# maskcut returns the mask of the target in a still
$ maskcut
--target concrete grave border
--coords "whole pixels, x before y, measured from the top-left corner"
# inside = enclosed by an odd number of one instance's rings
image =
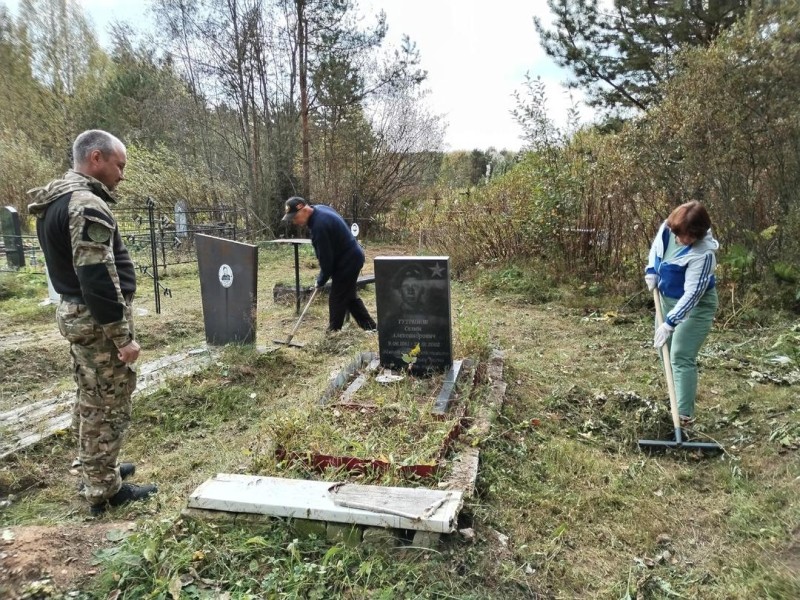
[[[289,518],[294,529],[299,535],[313,535],[350,546],[361,544],[384,549],[396,548],[399,543],[398,530],[414,530],[413,547],[435,547],[442,533],[451,533],[456,530],[458,515],[465,499],[474,494],[478,470],[480,446],[465,447],[454,459],[450,476],[440,483],[437,490],[422,488],[394,488],[302,480],[223,474],[218,474],[200,485],[192,494],[182,514],[187,519],[211,520],[219,524],[250,526],[267,523],[273,518]],[[490,384],[486,404],[482,405],[468,433],[481,439],[487,435],[505,401],[504,354],[495,349],[488,362],[486,372]],[[271,500],[264,492],[271,485],[297,490],[304,485],[308,486],[308,492],[295,497],[290,505],[285,498]],[[363,353],[333,379],[342,387],[356,371],[343,375],[355,362],[368,364],[374,353]],[[334,494],[345,487],[352,499],[336,502]],[[429,518],[441,511],[447,522]],[[403,490],[396,499],[391,490]]]

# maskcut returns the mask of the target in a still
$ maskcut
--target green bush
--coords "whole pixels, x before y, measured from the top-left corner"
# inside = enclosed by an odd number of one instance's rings
[[[478,271],[476,277],[476,284],[481,293],[497,296],[508,296],[527,303],[543,303],[558,299],[560,295],[556,285],[556,281],[550,276],[542,273],[542,269],[537,269],[531,264],[522,266],[510,264],[503,266],[486,264]]]

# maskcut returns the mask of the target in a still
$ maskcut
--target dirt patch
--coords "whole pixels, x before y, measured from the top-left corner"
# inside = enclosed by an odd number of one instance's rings
[[[131,522],[107,522],[60,526],[20,526],[7,528],[0,532],[0,597],[12,600],[20,597],[33,586],[39,587],[43,594],[56,597],[62,592],[77,589],[97,573],[97,567],[92,564],[94,554],[97,550],[111,546],[128,533],[136,525]]]
[[[61,342],[66,350],[67,344],[63,339],[58,330],[51,325],[45,330],[28,330],[9,332],[4,332],[0,337],[0,351],[5,351],[11,349],[27,348],[32,346],[43,347]]]
[[[792,542],[783,555],[782,560],[785,564],[789,573],[800,573],[800,529],[796,529],[792,536]]]

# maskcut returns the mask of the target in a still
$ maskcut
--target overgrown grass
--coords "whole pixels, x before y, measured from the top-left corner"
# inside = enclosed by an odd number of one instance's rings
[[[58,338],[43,341],[38,347],[18,346],[4,350],[0,354],[0,406],[0,412],[11,409],[20,403],[21,398],[28,397],[36,391],[53,397],[59,391],[67,386],[71,387],[75,385],[70,373],[69,346]],[[50,388],[43,388],[43,382],[47,382]],[[31,402],[42,398],[30,398]]]
[[[0,301],[6,301],[11,299],[20,300],[38,298],[44,291],[45,297],[47,294],[47,287],[45,278],[43,274],[30,272],[23,269],[15,272],[0,272]]]
[[[119,598],[277,597],[368,598],[704,598],[800,598],[798,573],[800,405],[798,401],[798,324],[776,314],[758,327],[716,327],[701,352],[697,436],[712,436],[727,448],[724,455],[707,459],[687,452],[642,455],[635,442],[642,437],[665,437],[670,429],[666,387],[658,358],[651,346],[652,318],[645,302],[630,302],[573,289],[556,291],[551,302],[520,301],[529,289],[512,287],[486,292],[472,283],[452,283],[456,358],[486,353],[490,345],[505,350],[506,404],[482,447],[477,495],[467,500],[458,526],[471,526],[477,534],[473,543],[453,534],[435,551],[404,548],[382,552],[296,537],[289,522],[226,530],[216,525],[185,522],[179,515],[191,490],[216,472],[279,474],[269,422],[289,417],[300,435],[313,432],[312,412],[332,373],[349,363],[356,352],[377,349],[377,341],[351,326],[331,337],[323,334],[328,312],[323,302],[312,307],[297,338],[307,343],[303,349],[282,347],[264,353],[242,348],[227,348],[216,363],[189,378],[170,381],[166,389],[135,401],[134,417],[122,458],[138,462],[137,481],[156,481],[161,488],[155,499],[116,510],[101,519],[138,519],[138,532],[100,558],[100,577],[86,594],[103,598],[119,589]],[[0,515],[0,524],[63,523],[85,518],[85,506],[74,494],[75,479],[63,476],[75,447],[61,435],[0,464],[0,489],[16,498]],[[151,333],[149,353],[158,354],[160,345],[196,342],[197,291],[188,274],[174,277],[181,301],[164,300],[164,315],[144,314],[139,323]],[[258,345],[284,337],[295,321],[294,307],[271,303],[271,282],[284,279],[294,263],[288,253],[261,256]],[[374,312],[374,293],[362,294]],[[185,330],[187,336],[160,333]]]
[[[475,273],[475,285],[482,294],[495,297],[500,297],[507,301],[514,301],[538,304],[558,299],[561,293],[554,280],[545,270],[538,268],[532,263],[521,265],[510,263],[502,266],[486,265]]]
[[[101,558],[106,567],[94,591],[101,597],[109,589],[125,589],[120,599],[150,597],[212,598],[224,592],[235,598],[378,598],[387,600],[399,598],[462,598],[466,600],[485,598],[489,590],[476,574],[470,572],[463,559],[470,560],[470,554],[457,558],[447,546],[439,551],[401,548],[389,554],[349,548],[310,538],[296,538],[289,523],[280,521],[254,528],[228,530],[192,522],[166,520],[146,526],[129,538],[122,546],[104,552]]]
[[[459,413],[437,416],[431,412],[443,379],[441,375],[428,377],[409,377],[401,381],[383,385],[376,382],[373,374],[344,407],[338,404],[339,397],[332,398],[327,406],[316,407],[306,413],[303,421],[286,413],[268,423],[267,433],[280,446],[290,452],[304,453],[308,452],[339,457],[356,457],[368,460],[373,459],[401,465],[434,464],[445,439],[459,420]]]
[[[48,290],[45,277],[43,274],[23,270],[19,272],[0,272],[0,316],[5,327],[24,328],[36,323],[54,322],[54,307],[48,304],[42,305],[42,301],[48,298]]]

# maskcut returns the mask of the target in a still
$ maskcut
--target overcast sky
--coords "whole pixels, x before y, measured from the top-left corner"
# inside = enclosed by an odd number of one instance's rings
[[[542,51],[533,22],[534,14],[549,23],[550,15],[546,2],[541,0],[362,0],[362,6],[386,11],[390,42],[399,44],[402,34],[407,33],[420,49],[423,68],[429,72],[427,84],[431,91],[430,103],[435,112],[445,114],[449,124],[446,140],[451,150],[494,147],[517,150],[520,145],[520,129],[510,114],[515,105],[512,93],[522,87],[526,72],[540,76],[547,86],[548,106],[551,117],[557,124],[564,126],[570,102],[569,94],[561,85],[569,76]],[[583,119],[592,119],[592,111],[579,102]],[[584,97],[579,91],[571,91],[576,103]]]
[[[387,42],[398,46],[404,32],[416,43],[421,55],[423,69],[428,71],[429,104],[433,112],[444,115],[448,124],[446,142],[449,150],[485,149],[491,146],[516,150],[521,146],[520,129],[509,113],[514,107],[513,92],[522,88],[526,72],[540,76],[547,85],[548,107],[552,119],[563,127],[571,100],[561,84],[569,74],[558,68],[542,51],[533,23],[534,14],[549,22],[550,14],[545,0],[359,0],[362,11],[371,16],[382,9],[386,12],[389,29]],[[126,21],[138,28],[146,28],[151,19],[142,0],[78,0],[96,27],[102,45],[107,46],[107,27],[112,20]],[[592,111],[583,105],[581,92],[572,90],[571,94],[580,109],[584,121],[592,119]],[[19,0],[4,0],[14,13]]]

